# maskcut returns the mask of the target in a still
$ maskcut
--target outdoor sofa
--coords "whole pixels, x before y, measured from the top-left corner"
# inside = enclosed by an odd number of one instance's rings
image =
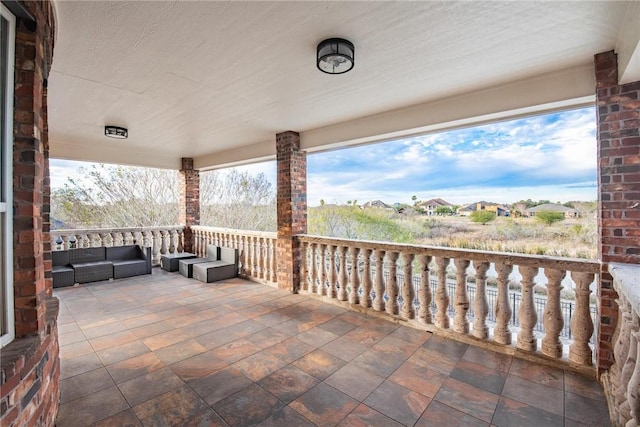
[[[85,283],[104,280],[123,278],[146,274],[151,274],[151,247],[143,248],[136,245],[125,245],[127,246],[83,248],[55,251],[52,252],[52,275],[54,288],[69,286],[79,283]]]

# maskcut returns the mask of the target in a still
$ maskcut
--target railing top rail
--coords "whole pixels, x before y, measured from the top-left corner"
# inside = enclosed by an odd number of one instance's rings
[[[199,230],[204,231],[209,231],[222,233],[233,234],[262,237],[274,239],[278,238],[276,232],[270,232],[247,230],[243,230],[226,228],[206,226],[198,225],[200,226],[192,226],[191,229],[197,231]]]
[[[627,298],[631,305],[632,310],[640,316],[640,265],[616,263],[609,263],[608,269],[614,279],[614,286],[617,292],[622,294]]]
[[[52,234],[69,234],[92,233],[124,232],[151,231],[173,229],[182,229],[186,226],[182,225],[165,225],[161,226],[153,226],[131,227],[120,227],[98,228],[88,228],[66,229],[57,229],[49,231]]]
[[[569,271],[577,271],[598,274],[600,270],[600,262],[596,261],[579,259],[532,255],[453,248],[448,248],[425,245],[404,244],[348,239],[344,239],[307,235],[296,235],[297,239],[302,242],[333,245],[338,246],[356,246],[366,249],[410,253],[449,258],[462,258],[474,261],[501,262],[510,265],[515,265],[550,268]]]

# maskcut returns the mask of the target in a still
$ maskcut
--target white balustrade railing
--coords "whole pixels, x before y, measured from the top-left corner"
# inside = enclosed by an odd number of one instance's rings
[[[194,251],[198,256],[205,256],[207,244],[225,247],[229,247],[239,250],[239,276],[275,285],[277,281],[276,275],[277,271],[276,252],[277,234],[273,232],[261,232],[229,229],[204,226],[191,226]]]
[[[636,427],[640,425],[640,363],[637,363],[640,359],[640,265],[618,264],[611,263],[608,267],[614,280],[613,285],[619,297],[617,301],[619,310],[617,330],[617,339],[614,345],[614,363],[609,372],[605,389],[609,398],[613,424],[628,427]]]
[[[168,253],[183,252],[184,248],[183,236],[184,226],[180,225],[170,226],[136,227],[120,228],[74,229],[56,230],[50,231],[51,250],[66,250],[72,248],[105,247],[120,246],[136,244],[142,247],[152,247],[152,265],[159,265],[161,255]]]
[[[298,238],[301,254],[300,291],[348,302],[353,307],[380,312],[422,328],[470,341],[479,340],[512,349],[504,351],[523,352],[549,360],[562,360],[591,372],[593,364],[593,310],[590,295],[595,286],[600,263],[583,260],[479,251],[318,237],[301,234]],[[573,290],[571,310],[563,310],[564,303],[561,293],[563,287]],[[509,288],[521,289],[516,293]],[[534,298],[534,293],[543,295]]]

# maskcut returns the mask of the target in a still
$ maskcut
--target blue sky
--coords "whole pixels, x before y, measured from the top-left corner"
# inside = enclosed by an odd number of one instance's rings
[[[456,204],[469,203],[480,200],[509,203],[522,199],[548,199],[554,201],[597,200],[595,117],[594,107],[581,109],[531,117],[401,140],[308,155],[308,203],[312,206],[319,204],[320,198],[329,203],[343,203],[349,200],[356,200],[360,203],[376,199],[391,203],[397,202],[410,203],[414,194],[421,200],[439,197]],[[81,163],[51,159],[52,187],[62,186],[68,175],[73,176]],[[275,161],[241,167],[245,170],[265,173],[275,186]]]

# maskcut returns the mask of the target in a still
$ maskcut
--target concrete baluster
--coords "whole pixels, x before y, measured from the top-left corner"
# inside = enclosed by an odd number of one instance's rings
[[[449,304],[449,298],[446,285],[447,278],[447,274],[446,270],[450,260],[449,258],[440,257],[436,257],[435,261],[437,268],[437,285],[435,301],[436,301],[436,313],[435,324],[436,326],[444,329],[448,329],[450,325],[450,320],[447,312]]]
[[[418,314],[418,318],[421,323],[427,324],[431,324],[432,322],[431,306],[432,296],[431,288],[429,278],[429,264],[431,260],[430,256],[420,254],[418,257],[421,275],[420,276],[420,283],[418,293],[419,307]]]
[[[415,318],[415,309],[414,305],[415,293],[413,285],[413,271],[412,264],[415,256],[413,253],[402,253],[403,265],[403,275],[404,279],[403,282],[402,295],[403,301],[401,309],[401,314],[404,319],[411,319]]]
[[[453,326],[453,330],[458,333],[467,334],[469,333],[469,322],[467,318],[467,313],[469,309],[469,301],[467,293],[467,283],[466,285],[467,269],[470,264],[470,260],[460,259],[455,259],[454,263],[456,267],[456,290],[454,300],[454,308],[455,312]]]
[[[498,289],[495,307],[496,323],[494,331],[494,339],[498,344],[510,345],[512,340],[511,332],[509,327],[509,323],[511,318],[512,312],[510,305],[508,292],[509,276],[514,266],[496,262],[495,267],[498,274],[497,281],[497,285]]]
[[[474,336],[481,339],[487,339],[489,336],[489,330],[486,321],[489,311],[489,306],[486,293],[486,274],[490,266],[490,263],[485,261],[473,261],[473,266],[476,272],[475,277],[475,283],[476,285],[474,301],[474,320],[471,333]]]
[[[562,358],[562,344],[559,337],[564,324],[560,303],[561,282],[565,275],[565,271],[549,268],[545,268],[545,274],[548,280],[547,287],[548,292],[547,297],[547,302],[544,313],[543,319],[543,323],[545,330],[545,334],[542,340],[542,351],[545,355],[556,358]]]

